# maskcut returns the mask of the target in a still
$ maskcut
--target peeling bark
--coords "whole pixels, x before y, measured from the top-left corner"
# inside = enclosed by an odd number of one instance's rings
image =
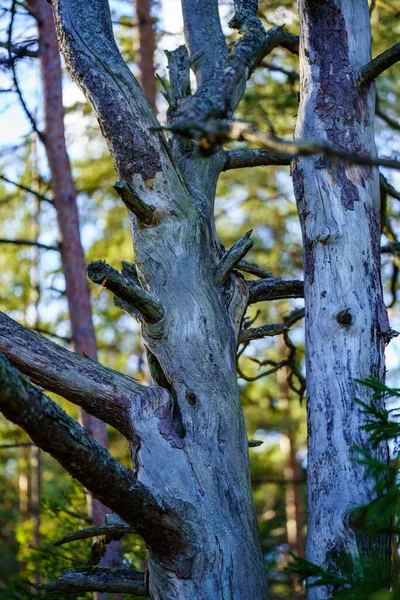
[[[325,158],[300,157],[292,162],[293,182],[303,234],[305,283],[308,439],[308,527],[306,555],[309,560],[337,574],[344,574],[344,565],[349,559],[354,573],[361,574],[369,558],[382,563],[381,581],[376,582],[377,589],[387,583],[390,547],[388,536],[368,537],[367,533],[351,528],[347,514],[355,506],[372,501],[373,482],[364,479],[364,470],[352,460],[354,444],[368,449],[367,435],[359,429],[362,419],[353,397],[369,402],[371,392],[354,381],[372,374],[382,379],[384,375],[384,348],[389,329],[381,288],[379,246],[380,235],[379,176],[376,167],[348,165]],[[324,2],[300,0],[301,32],[300,44],[301,100],[296,131],[297,139],[327,140],[343,150],[376,156],[373,132],[374,91],[357,87],[358,71],[370,58],[370,42],[368,4],[366,0],[328,0]],[[331,598],[332,589],[318,587],[307,590],[309,600]],[[375,456],[387,460],[387,448],[381,447]]]

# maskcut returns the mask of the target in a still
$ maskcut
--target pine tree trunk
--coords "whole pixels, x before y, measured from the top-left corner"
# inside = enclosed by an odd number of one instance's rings
[[[64,124],[64,108],[62,98],[62,75],[58,44],[51,7],[45,0],[29,0],[28,5],[38,19],[39,44],[45,118],[45,128],[41,138],[44,145],[51,175],[53,195],[60,235],[61,260],[66,284],[66,292],[71,328],[72,344],[76,352],[97,360],[97,349],[92,317],[89,288],[86,273],[86,264],[81,239],[76,191],[66,146]],[[104,446],[108,448],[108,438],[106,426],[102,421],[80,409],[80,420],[93,437]],[[88,493],[88,511],[95,525],[102,525],[109,509]],[[120,543],[112,542],[107,546],[106,555],[100,563],[104,566],[119,566],[122,561],[122,548]],[[98,600],[105,599],[105,595],[99,593]]]
[[[362,422],[359,406],[353,401],[355,396],[369,403],[371,391],[354,381],[372,375],[384,377],[384,346],[388,339],[389,327],[382,295],[380,272],[380,213],[379,176],[376,168],[349,165],[319,157],[295,159],[293,166],[293,180],[304,244],[308,434],[308,516],[307,559],[335,573],[345,575],[345,556],[351,556],[353,573],[361,575],[368,558],[382,562],[382,580],[375,583],[383,587],[387,582],[389,558],[389,536],[371,537],[350,525],[348,513],[353,507],[372,501],[373,482],[364,478],[364,469],[354,462],[354,444],[368,449],[367,435],[359,429]],[[374,86],[363,88],[357,86],[359,71],[370,59],[370,26],[367,0],[300,0],[301,34],[300,44],[301,98],[296,134],[297,139],[322,140],[346,151],[375,155],[374,132]],[[331,598],[332,589],[311,588],[308,592],[309,600]],[[381,459],[387,459],[387,450],[383,446],[374,454]]]

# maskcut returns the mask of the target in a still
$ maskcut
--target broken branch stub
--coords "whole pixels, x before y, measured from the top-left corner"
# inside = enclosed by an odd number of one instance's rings
[[[139,221],[147,225],[151,225],[153,220],[154,207],[148,205],[138,196],[133,187],[128,183],[122,181],[118,181],[113,186],[128,209],[135,214]]]
[[[222,286],[226,281],[229,275],[235,267],[252,247],[254,243],[250,238],[252,231],[251,229],[241,238],[225,253],[216,269],[216,279],[219,286]]]
[[[132,277],[128,280],[125,276],[111,266],[104,260],[100,260],[90,263],[87,267],[87,272],[88,276],[93,282],[106,288],[115,294],[115,296],[126,304],[131,305],[133,309],[142,315],[144,319],[150,323],[156,323],[164,317],[164,310],[160,302],[154,298],[139,285],[135,283]]]

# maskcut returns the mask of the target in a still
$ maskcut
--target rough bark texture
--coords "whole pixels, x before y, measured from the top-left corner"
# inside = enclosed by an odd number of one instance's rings
[[[147,225],[131,213],[137,276],[143,289],[160,302],[165,316],[154,324],[142,318],[142,329],[154,381],[168,391],[169,402],[162,404],[143,403],[135,415],[135,438],[132,442],[132,454],[137,480],[153,491],[159,501],[179,516],[182,522],[190,525],[195,553],[191,555],[184,547],[179,557],[167,553],[164,557],[149,549],[149,593],[153,600],[192,598],[208,600],[221,598],[261,600],[267,598],[266,582],[249,479],[247,440],[235,373],[237,335],[248,297],[247,287],[241,278],[231,274],[223,286],[218,286],[216,271],[223,252],[214,232],[213,207],[216,181],[224,163],[223,153],[217,149],[208,159],[194,153],[191,161],[182,161],[179,155],[173,157],[163,135],[153,130],[158,125],[139,86],[122,60],[113,39],[107,2],[57,0],[53,3],[60,42],[67,67],[92,104],[110,148],[120,179],[129,183],[136,194],[155,209],[151,225]],[[176,166],[176,160],[183,166],[183,173]],[[217,3],[211,2],[215,14]]]
[[[353,461],[353,444],[368,448],[366,434],[359,429],[362,420],[354,396],[368,402],[371,392],[354,381],[372,374],[382,379],[384,372],[384,348],[389,328],[381,290],[379,245],[380,237],[379,178],[377,168],[333,162],[329,158],[305,157],[293,161],[293,180],[303,234],[305,281],[308,433],[308,514],[307,559],[336,573],[343,575],[347,558],[351,555],[352,571],[360,576],[368,558],[382,562],[382,580],[375,583],[378,588],[386,583],[389,554],[389,537],[371,538],[349,525],[348,512],[357,505],[371,501],[373,482],[364,479],[364,470]],[[374,90],[369,88],[358,89],[356,85],[360,70],[370,59],[369,17],[367,0],[300,0],[301,31],[300,48],[301,82],[301,101],[296,132],[296,138],[327,142],[346,151],[375,155],[373,131],[374,107]],[[308,592],[309,600],[331,598],[332,589],[311,588]],[[376,452],[380,459],[387,458],[386,447]]]

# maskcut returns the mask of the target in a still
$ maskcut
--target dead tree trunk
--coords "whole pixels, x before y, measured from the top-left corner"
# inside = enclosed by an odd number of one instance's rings
[[[384,347],[389,338],[389,325],[383,300],[380,273],[380,203],[378,171],[376,167],[351,165],[316,156],[296,159],[293,164],[293,180],[303,234],[305,279],[308,436],[308,516],[307,559],[339,575],[345,575],[346,556],[351,557],[353,573],[361,575],[369,559],[382,562],[382,580],[376,584],[383,587],[387,582],[389,558],[389,536],[373,538],[351,526],[349,513],[352,508],[372,501],[373,482],[364,479],[364,469],[354,462],[354,444],[368,449],[367,434],[359,430],[363,419],[353,397],[369,402],[372,393],[354,381],[372,374],[381,379],[384,374]],[[374,87],[357,84],[360,70],[370,59],[370,26],[367,0],[300,0],[301,34],[300,43],[301,99],[296,134],[298,139],[326,142],[345,151],[375,156],[374,131]],[[316,587],[308,591],[309,600],[331,598],[332,589]],[[387,458],[387,449],[381,448],[376,454],[381,460]]]

